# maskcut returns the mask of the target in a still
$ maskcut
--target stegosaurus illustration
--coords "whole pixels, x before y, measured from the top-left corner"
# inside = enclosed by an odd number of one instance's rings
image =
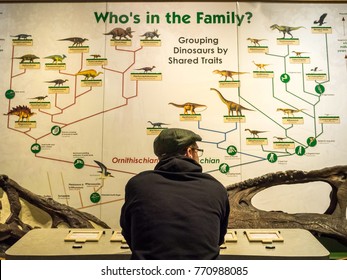
[[[15,115],[19,117],[18,120],[19,121],[24,121],[24,118],[26,121],[30,121],[30,117],[35,114],[33,111],[32,113],[30,108],[24,105],[25,106],[18,105],[20,106],[14,107],[6,114],[3,115]]]

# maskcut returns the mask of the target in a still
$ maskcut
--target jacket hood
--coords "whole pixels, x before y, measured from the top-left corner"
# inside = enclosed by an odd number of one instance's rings
[[[155,166],[154,170],[169,172],[202,172],[202,166],[194,160],[188,157],[184,156],[172,156],[174,157],[169,157],[161,159],[157,165]]]

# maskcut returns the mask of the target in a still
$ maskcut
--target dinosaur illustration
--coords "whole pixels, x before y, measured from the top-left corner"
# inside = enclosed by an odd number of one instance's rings
[[[40,58],[33,54],[27,54],[25,55],[24,55],[20,57],[12,57],[15,59],[21,59],[21,60],[20,64],[26,62],[24,61],[29,61],[29,63],[34,63],[34,59],[38,59]]]
[[[143,70],[144,72],[145,73],[150,72],[155,68],[157,67],[154,66],[150,67],[145,67],[137,69],[134,70]]]
[[[59,86],[63,86],[63,84],[67,81],[69,80],[67,79],[57,79],[50,81],[46,81],[46,83],[54,83],[54,87]]]
[[[99,54],[91,54],[90,56],[94,57],[92,58],[95,59],[99,58],[102,56]]]
[[[265,66],[267,66],[271,64],[256,63],[254,62],[256,61],[251,61],[256,65],[257,69],[266,71]]]
[[[19,123],[20,121],[24,121],[25,118],[27,120],[25,121],[30,121],[30,117],[37,113],[31,112],[31,109],[24,105],[25,106],[18,105],[20,106],[14,107],[6,114],[3,115],[15,115],[19,117],[18,119]]]
[[[322,69],[319,69],[316,65],[314,68],[310,69],[310,71],[315,72],[322,71]]]
[[[294,118],[294,113],[302,112],[305,109],[299,109],[283,108],[278,108],[277,111],[281,111],[285,114],[287,114],[288,118],[291,114]]]
[[[253,137],[253,138],[258,137],[259,139],[259,135],[257,134],[262,133],[268,132],[266,131],[261,131],[255,130],[251,130],[247,128],[246,130],[245,128],[245,131],[249,131]]]
[[[304,52],[292,51],[293,54],[294,52],[297,57],[301,57],[301,54],[306,53],[308,52]]]
[[[80,71],[74,75],[78,76],[76,75],[81,75],[85,77],[86,81],[87,80],[90,78],[94,79],[96,77],[101,74],[103,74],[103,72],[97,72],[97,71],[93,69],[88,69],[90,70],[86,70]]]
[[[83,43],[88,40],[87,38],[75,37],[70,37],[68,38],[60,39],[57,41],[70,41],[74,44],[71,46],[83,46]]]
[[[240,110],[246,110],[253,111],[253,110],[243,107],[243,106],[232,101],[230,101],[224,98],[222,94],[216,89],[214,88],[210,88],[210,90],[214,90],[218,95],[222,101],[224,103],[225,103],[228,109],[228,116],[230,116],[230,112],[234,117],[234,111],[235,111],[237,116],[242,116],[242,111]]]
[[[11,34],[11,37],[16,37],[18,41],[19,40],[26,40],[29,38],[27,37],[32,37],[32,35],[26,34],[19,34],[17,35],[12,36]]]
[[[254,46],[260,46],[259,42],[262,41],[267,40],[265,39],[261,39],[251,38],[247,38],[247,40],[252,41],[250,42],[254,44]]]
[[[133,37],[132,33],[136,31],[131,31],[131,27],[127,27],[126,29],[120,28],[115,28],[110,31],[111,32],[105,33],[103,34],[106,35],[112,35],[112,39],[116,40],[117,38],[118,36],[120,41],[123,38],[127,40],[128,40],[128,35],[131,39]]]
[[[291,37],[292,38],[293,38],[293,34],[292,36],[291,31],[293,31],[297,30],[301,28],[306,28],[303,26],[294,27],[286,26],[280,26],[276,24],[274,24],[271,26],[270,27],[272,30],[277,29],[278,31],[283,33],[283,38],[281,39],[284,39],[286,34],[290,35]]]
[[[299,109],[283,108],[278,108],[277,111],[281,111],[289,117],[290,115],[294,117],[294,113],[302,112],[305,109]]]
[[[233,76],[236,75],[245,74],[249,72],[240,72],[225,70],[214,70],[213,72],[214,74],[218,74],[222,77],[224,76],[225,78],[225,82],[229,76],[234,82]]]
[[[323,13],[320,17],[319,20],[316,20],[312,23],[317,24],[320,26],[321,26],[327,22],[324,22],[325,19],[327,15],[327,13]]]
[[[150,121],[147,122],[150,123],[153,127],[153,128],[157,127],[158,128],[162,128],[162,125],[170,125],[165,123],[159,122],[154,122],[154,123]]]
[[[66,57],[66,55],[62,54],[64,55],[53,55],[45,57],[43,58],[48,59],[52,59],[52,63],[56,63],[56,65],[59,61],[61,64]]]
[[[31,98],[27,98],[30,99],[35,99],[39,101],[43,101],[44,99],[48,97],[47,95],[45,96],[39,96]]]
[[[275,136],[272,138],[276,138],[278,141],[282,141],[286,139],[286,137],[279,137]]]
[[[189,111],[192,114],[196,114],[195,109],[200,107],[204,107],[207,108],[207,106],[206,105],[198,104],[190,102],[189,102],[182,104],[178,104],[170,102],[169,105],[172,105],[179,108],[183,108],[184,110],[184,114],[189,114]]]
[[[158,30],[156,28],[154,31],[150,31],[145,33],[142,35],[139,36],[144,37],[145,37],[145,40],[149,39],[147,38],[153,39],[155,37],[159,38],[160,34],[158,34]]]

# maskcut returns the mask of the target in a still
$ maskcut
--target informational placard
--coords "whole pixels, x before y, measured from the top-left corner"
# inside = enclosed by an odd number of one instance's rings
[[[84,243],[88,241],[98,242],[101,237],[103,233],[103,231],[101,230],[71,230],[67,235],[64,240],[65,241],[72,241],[78,243]]]
[[[263,230],[247,230],[244,232],[250,242],[273,243],[271,242],[283,242],[284,240],[279,230],[269,230],[265,229]]]
[[[225,236],[225,242],[237,242],[237,234],[235,230],[228,229],[228,230]]]

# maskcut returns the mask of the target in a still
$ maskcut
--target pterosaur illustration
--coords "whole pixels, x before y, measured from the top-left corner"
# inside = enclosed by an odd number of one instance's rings
[[[98,161],[94,160],[94,162],[98,164],[101,169],[101,170],[97,172],[101,173],[100,179],[104,179],[108,177],[114,177],[111,173],[107,171],[107,167],[102,163]]]

